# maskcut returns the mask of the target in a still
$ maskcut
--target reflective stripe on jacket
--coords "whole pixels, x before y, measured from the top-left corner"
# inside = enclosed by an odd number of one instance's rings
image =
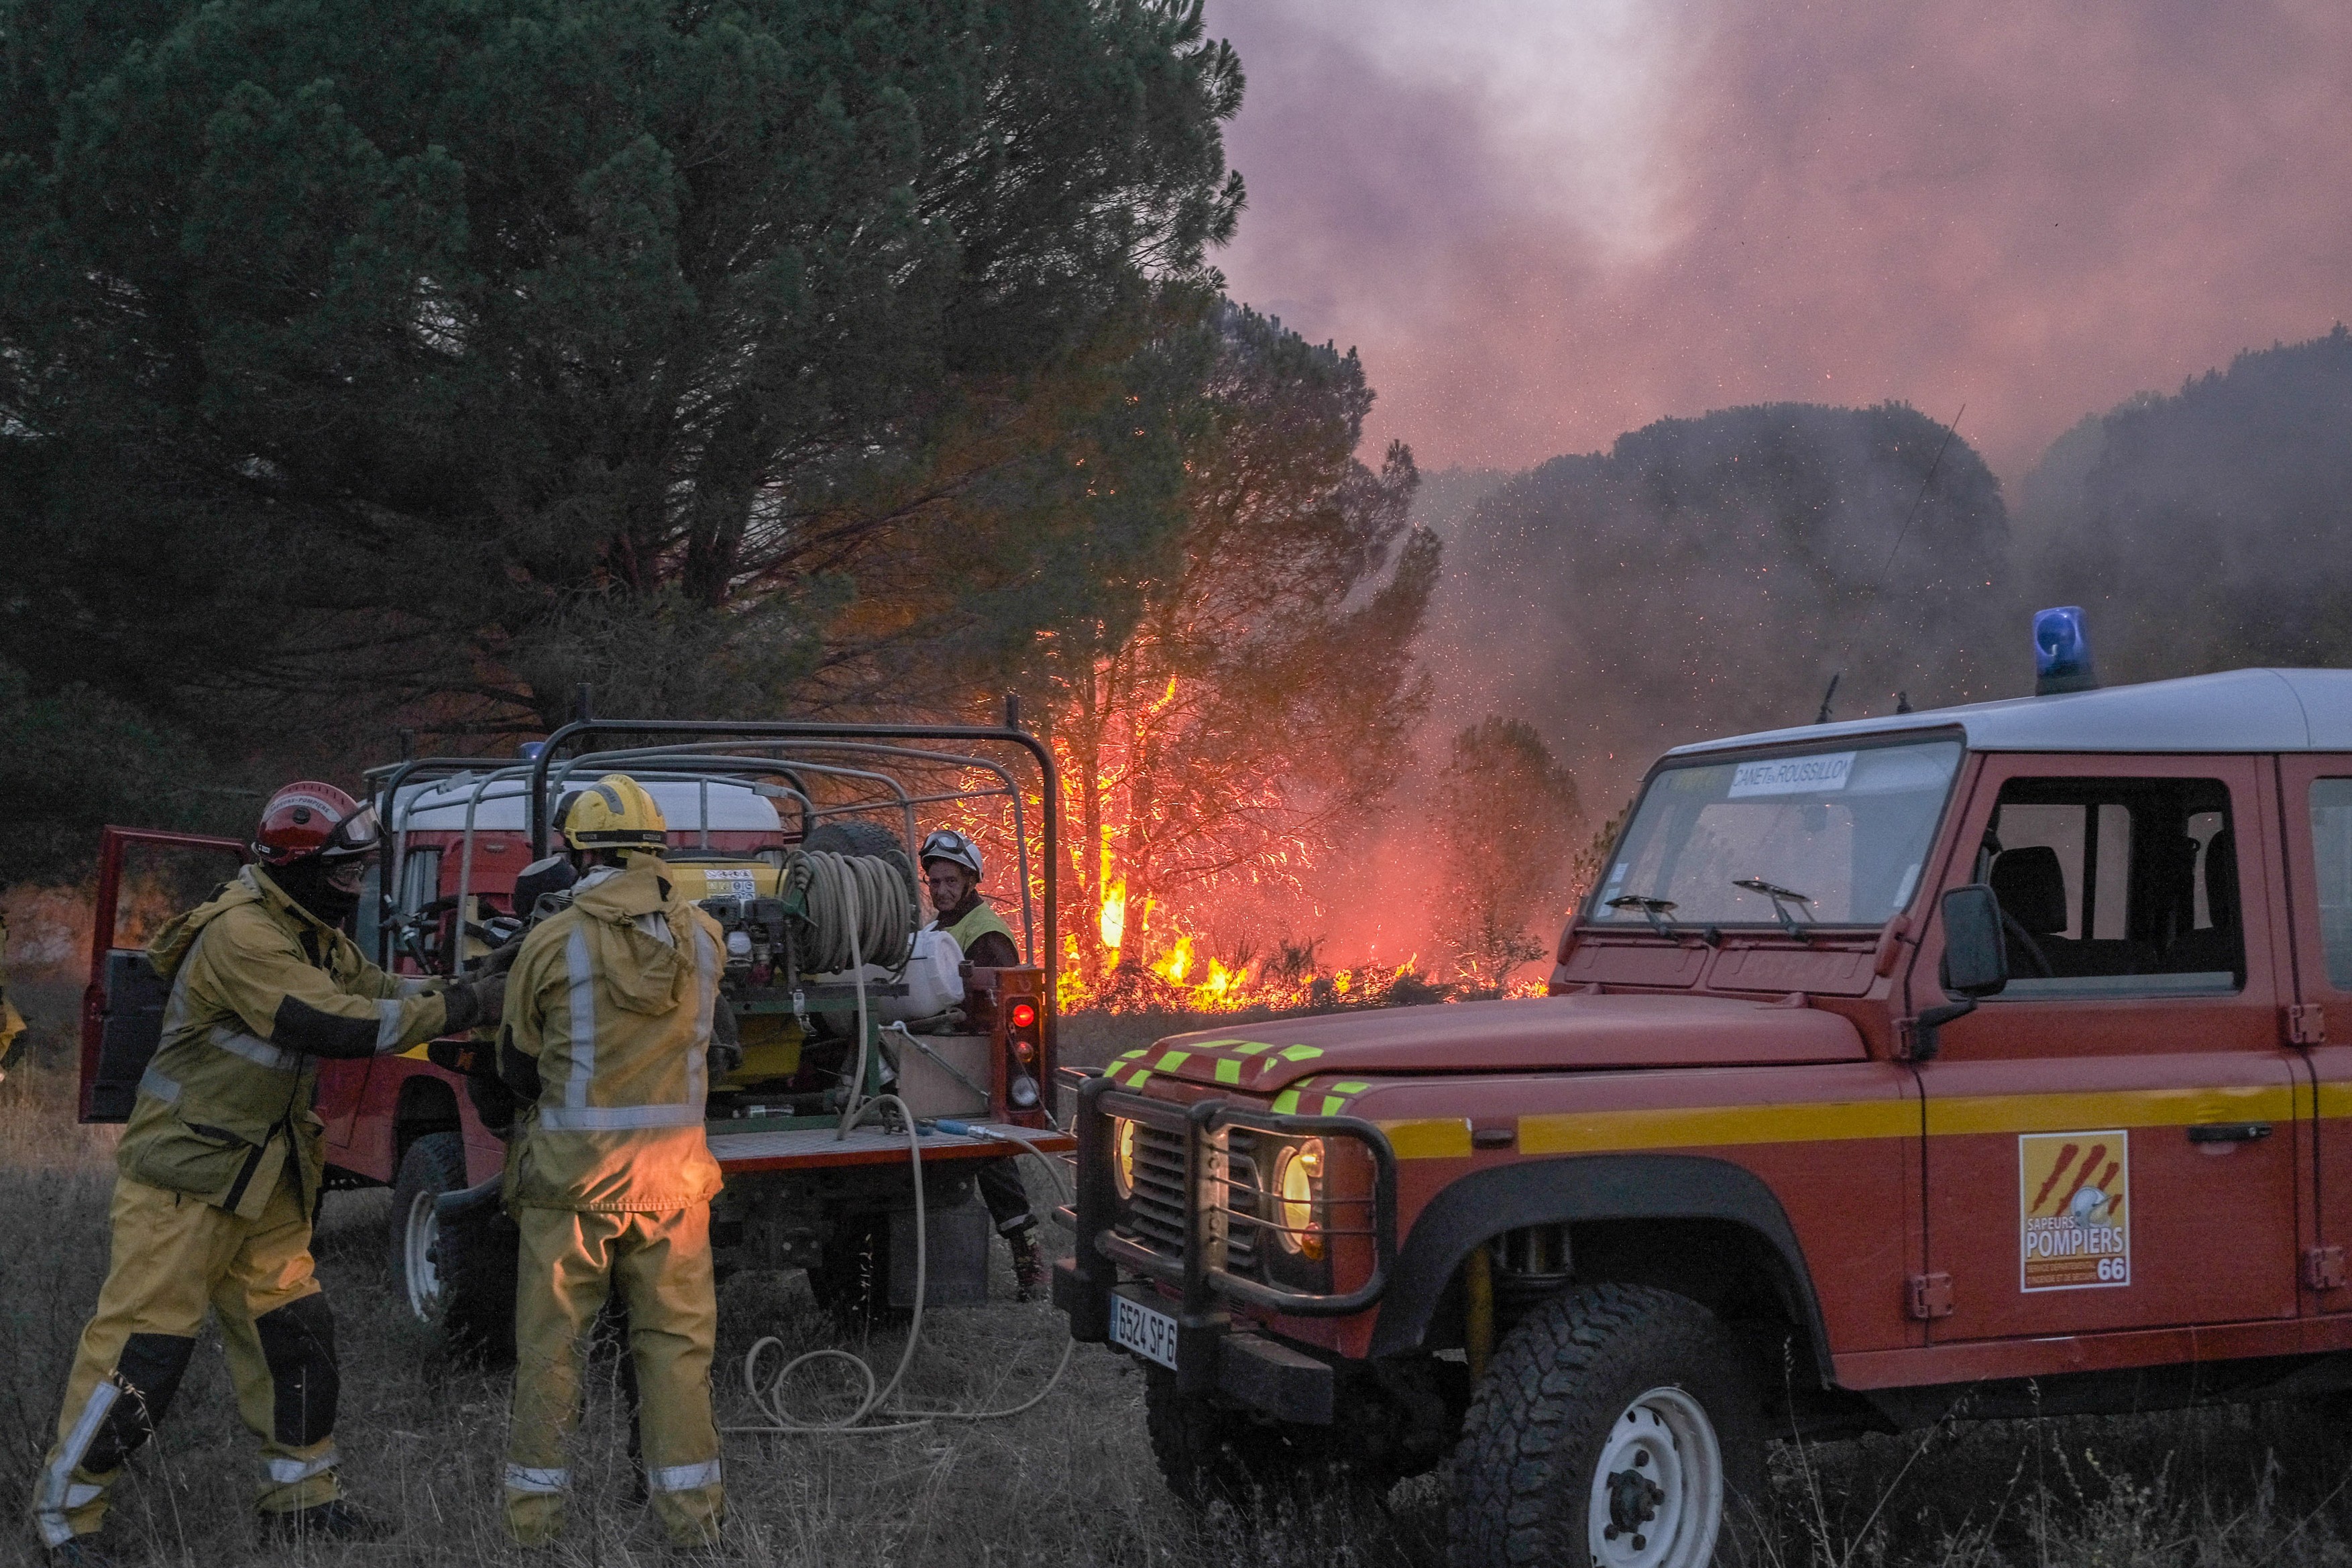
[[[510,1205],[609,1212],[662,1212],[705,1202],[719,1191],[721,1177],[704,1134],[709,1050],[722,962],[719,927],[681,896],[658,858],[639,854],[620,873],[583,882],[569,908],[534,928],[509,972],[504,1047],[536,1061],[541,1094],[521,1118],[509,1168],[506,1198]]]
[[[448,1014],[436,982],[390,976],[365,959],[352,940],[302,910],[259,867],[247,866],[207,902],[164,926],[149,949],[150,963],[170,984],[159,1048],[144,1075],[118,1154],[119,1169],[137,1182],[194,1196],[250,1219],[259,1215],[292,1153],[305,1195],[316,1194],[324,1168],[323,1125],[313,1110],[317,1058],[366,1058],[404,1049],[440,1034]]]

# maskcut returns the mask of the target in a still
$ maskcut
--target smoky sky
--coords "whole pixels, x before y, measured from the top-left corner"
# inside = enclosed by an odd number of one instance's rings
[[[2012,484],[2062,430],[2141,389],[2170,390],[2242,348],[2315,336],[2352,312],[2352,12],[2341,0],[1211,0],[1210,26],[1241,50],[1250,87],[1227,145],[1251,192],[1239,238],[1220,256],[1233,291],[1316,339],[1360,346],[1381,400],[1369,435],[1410,440],[1424,466],[1523,467],[1562,452],[1589,451],[1660,416],[1787,398],[1855,405],[1901,399],[1942,420],[1966,404],[1962,432]]]

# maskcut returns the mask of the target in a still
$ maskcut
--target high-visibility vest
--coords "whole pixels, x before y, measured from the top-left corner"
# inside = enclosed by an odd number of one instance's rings
[[[318,1192],[324,1170],[323,1124],[313,1110],[318,1057],[362,1058],[406,1048],[441,1033],[448,1014],[436,982],[389,975],[366,960],[350,938],[304,911],[259,867],[248,866],[204,904],[165,925],[148,950],[150,963],[172,985],[162,1020],[162,1041],[142,1079],[117,1156],[120,1171],[133,1180],[196,1197],[246,1217],[257,1217],[292,1155],[305,1200]]]
[[[1019,945],[1009,927],[986,900],[975,901],[974,907],[950,926],[941,928],[936,919],[932,923],[933,929],[943,929],[957,941],[961,950],[968,954],[972,945],[982,935],[991,932],[1003,935],[1018,953]]]
[[[537,925],[524,943],[509,975],[503,1023],[505,1047],[536,1059],[541,1088],[537,1102],[525,1110],[510,1148],[505,1192],[509,1205],[611,1212],[663,1212],[705,1202],[719,1191],[721,1177],[704,1134],[709,1047],[722,961],[719,927],[684,898],[658,858],[641,854],[618,874],[583,883],[568,909]]]

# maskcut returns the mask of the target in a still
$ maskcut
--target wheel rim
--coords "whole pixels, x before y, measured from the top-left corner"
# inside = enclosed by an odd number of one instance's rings
[[[404,1273],[408,1301],[413,1313],[421,1321],[430,1322],[436,1318],[442,1302],[442,1287],[437,1267],[438,1218],[436,1205],[438,1194],[428,1191],[418,1194],[412,1204],[405,1222],[404,1246]]]
[[[1713,1556],[1724,1506],[1724,1472],[1719,1441],[1703,1407],[1685,1390],[1660,1386],[1639,1394],[1622,1411],[1604,1443],[1592,1476],[1588,1513],[1590,1554],[1595,1568],[1706,1568]]]

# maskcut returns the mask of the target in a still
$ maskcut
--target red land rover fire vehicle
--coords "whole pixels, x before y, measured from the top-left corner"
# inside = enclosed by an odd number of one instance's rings
[[[1173,1488],[1195,1498],[1341,1463],[1378,1481],[1450,1463],[1455,1562],[1692,1568],[1731,1557],[1769,1437],[1900,1429],[1943,1416],[2108,1410],[2324,1394],[2352,1383],[2352,671],[2253,669],[1748,735],[1674,750],[1653,768],[1601,881],[1562,935],[1547,998],[1329,1016],[1179,1036],[1122,1058],[1080,1089],[1076,1254],[1055,1282],[1076,1339],[1116,1342],[1147,1362],[1150,1434]]]
[[[582,720],[509,764],[484,758],[414,758],[370,770],[367,789],[386,827],[387,853],[356,925],[360,943],[388,971],[446,974],[521,929],[533,911],[511,907],[518,874],[550,850],[551,807],[570,787],[626,771],[652,792],[668,824],[668,867],[727,933],[726,991],[740,1023],[743,1064],[712,1085],[707,1130],[726,1179],[711,1224],[720,1268],[805,1266],[820,1300],[846,1308],[911,1305],[916,1226],[906,1136],[870,1124],[842,1131],[845,1103],[888,1089],[922,1119],[929,1303],[948,1306],[984,1299],[989,1224],[971,1190],[976,1161],[1074,1146],[1052,1127],[1039,1086],[1053,1082],[1055,826],[1050,808],[1037,825],[1044,853],[1033,884],[1021,765],[1039,769],[1045,802],[1056,799],[1050,753],[1020,728]],[[393,1185],[390,1259],[417,1315],[496,1359],[511,1352],[513,1233],[495,1203],[504,1145],[480,1121],[464,1087],[473,1040],[453,1038],[398,1055],[320,1064],[318,1106],[329,1145],[328,1189]],[[104,834],[82,1041],[80,1119],[123,1121],[159,1035],[163,992],[126,919],[134,885],[159,902],[136,858],[175,854],[181,892],[230,875],[247,848],[232,840],[110,827]],[[919,842],[919,812],[1005,810],[1020,862],[996,879],[1031,966],[973,971],[944,934],[925,932],[909,847]],[[826,860],[887,862],[887,908],[859,910],[827,902]],[[862,973],[824,956],[844,952],[852,923],[865,933]],[[625,747],[581,750],[597,735],[625,738]],[[189,854],[212,857],[201,878],[189,877]]]

